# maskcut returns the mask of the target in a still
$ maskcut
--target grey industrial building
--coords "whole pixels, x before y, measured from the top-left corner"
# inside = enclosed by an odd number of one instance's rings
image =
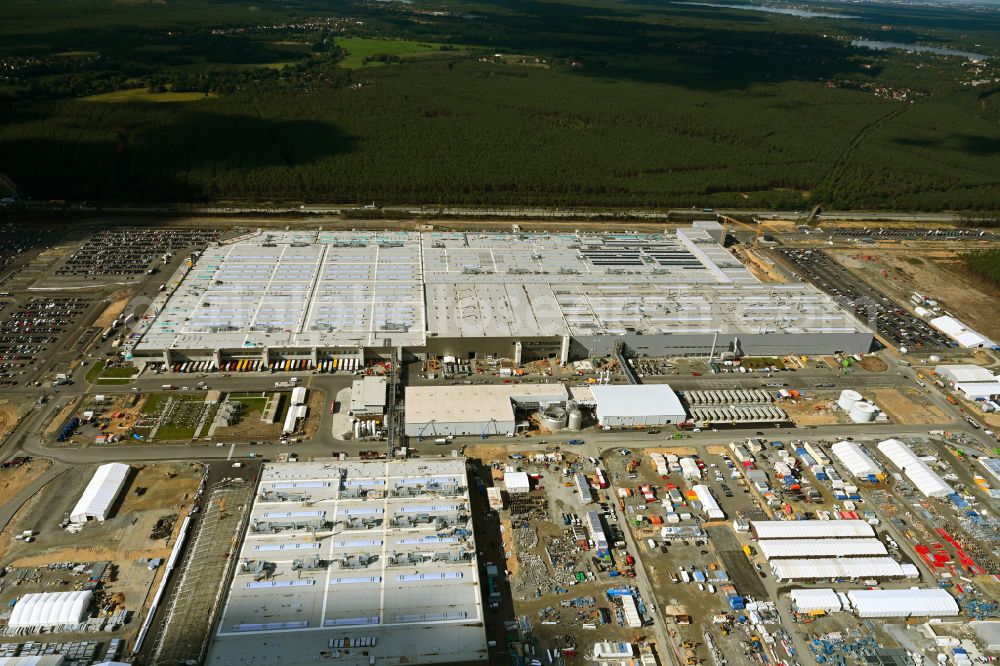
[[[232,580],[204,663],[219,666],[255,663],[301,666],[327,660],[351,666],[485,661],[487,650],[475,540],[472,530],[465,463],[461,457],[438,460],[346,461],[265,464]]]
[[[763,284],[719,244],[720,226],[713,221],[659,234],[295,231],[263,231],[212,246],[173,276],[140,325],[138,342],[126,345],[126,354],[138,362],[208,362],[302,360],[313,364],[336,358],[384,357],[391,350],[401,350],[406,358],[421,358],[429,354],[466,358],[475,354],[496,354],[519,362],[548,357],[566,361],[609,354],[620,340],[629,356],[707,356],[730,352],[765,355],[869,351],[874,337],[869,329],[820,290],[806,283]]]

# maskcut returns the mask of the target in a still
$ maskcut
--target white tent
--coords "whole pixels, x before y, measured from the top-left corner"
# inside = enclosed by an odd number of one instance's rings
[[[875,461],[867,455],[861,447],[853,442],[845,441],[832,445],[831,450],[834,455],[848,470],[855,477],[862,478],[879,474],[881,470]]]
[[[831,521],[811,520],[795,521],[751,521],[751,531],[754,537],[759,540],[768,539],[805,539],[828,538],[867,538],[875,536],[874,530],[870,524],[862,520],[841,520]]]
[[[129,465],[118,463],[109,463],[99,467],[71,513],[71,520],[75,523],[84,523],[91,519],[103,522],[107,517],[108,511],[125,485],[130,469]]]
[[[504,477],[505,488],[509,493],[526,493],[530,491],[530,482],[527,472],[505,472]]]
[[[27,594],[20,598],[14,607],[7,625],[12,628],[33,627],[46,627],[80,623],[88,612],[92,597],[92,591],[75,591],[71,592],[52,592]]]
[[[813,611],[836,612],[842,610],[842,606],[839,595],[831,588],[820,588],[818,589],[794,589],[789,592],[797,612],[806,613]]]
[[[946,482],[924,462],[907,446],[898,440],[892,439],[878,443],[878,450],[903,472],[917,489],[926,496],[940,498],[955,493],[950,485]]]
[[[824,559],[820,558],[802,559],[773,559],[770,564],[774,577],[779,580],[805,580],[827,578],[844,578],[848,579],[871,578],[905,578],[904,572],[898,563],[890,557],[870,557],[860,558]]]
[[[632,427],[681,423],[686,419],[685,411],[679,399],[672,389],[666,384],[648,385],[614,385],[592,386],[591,391],[597,403],[596,414],[601,425],[611,427]]]
[[[943,589],[932,588],[928,589],[882,590],[852,590],[846,594],[859,617],[868,618],[942,616],[955,616],[959,614],[959,608],[953,596]]]
[[[717,501],[711,492],[708,486],[704,485],[697,485],[692,488],[702,505],[703,511],[710,520],[721,520],[725,519],[725,515]]]
[[[779,539],[763,540],[758,543],[758,548],[765,559],[780,558],[841,557],[874,556],[887,555],[887,550],[884,544],[876,538],[851,538],[849,539],[799,539],[783,540]]]

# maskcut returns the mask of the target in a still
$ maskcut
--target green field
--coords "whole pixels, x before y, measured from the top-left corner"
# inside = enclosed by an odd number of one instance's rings
[[[346,51],[346,55],[340,61],[341,66],[353,69],[368,66],[379,66],[387,63],[374,59],[380,56],[401,56],[433,53],[446,54],[452,51],[441,51],[442,44],[422,43],[405,40],[397,40],[370,38],[353,37],[335,40],[335,44]]]
[[[215,97],[213,93],[187,92],[172,92],[154,93],[144,88],[136,88],[132,89],[121,90],[89,96],[81,98],[83,101],[112,103],[139,102],[165,103],[174,102],[190,102]]]
[[[961,48],[1000,56],[1000,15],[968,8],[866,4],[861,20],[810,19],[694,5],[588,0],[527,4],[498,0],[453,3],[447,11],[418,0],[413,5],[310,0],[242,6],[198,0],[126,5],[107,0],[65,0],[0,2],[0,56],[25,65],[0,82],[0,172],[16,183],[24,197],[95,202],[310,202],[627,207],[833,208],[1000,211],[1000,57],[973,67],[959,59],[851,47],[851,38],[886,38],[882,26],[892,27],[892,40]]]

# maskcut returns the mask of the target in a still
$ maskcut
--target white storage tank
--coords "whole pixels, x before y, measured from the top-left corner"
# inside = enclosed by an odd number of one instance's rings
[[[542,413],[540,421],[542,426],[553,432],[566,428],[568,419],[566,410],[562,407],[553,405],[549,407]]]
[[[583,419],[582,412],[578,409],[575,408],[570,411],[568,415],[567,428],[571,431],[580,431],[582,428]]]
[[[850,408],[850,418],[855,423],[868,423],[874,421],[876,412],[877,411],[875,406],[866,402],[857,402]]]
[[[863,399],[861,394],[856,391],[849,389],[844,389],[841,393],[838,402],[838,406],[845,411],[849,412],[854,405]]]

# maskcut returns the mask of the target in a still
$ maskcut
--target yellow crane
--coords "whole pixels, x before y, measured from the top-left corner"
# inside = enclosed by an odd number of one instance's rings
[[[754,233],[754,238],[751,244],[750,248],[756,248],[762,234],[762,229],[760,224],[753,225],[739,220],[733,217],[725,215],[718,215],[723,221],[723,231],[724,237],[728,234],[731,225],[739,226]]]

